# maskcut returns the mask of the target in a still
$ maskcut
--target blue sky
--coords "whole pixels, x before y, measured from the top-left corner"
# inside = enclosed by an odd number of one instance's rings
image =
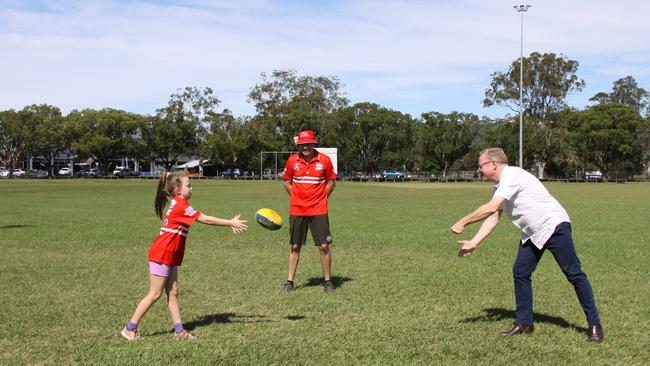
[[[497,118],[513,112],[502,107],[482,108],[484,91],[491,81],[490,73],[504,71],[520,54],[520,15],[513,8],[518,2],[500,0],[420,1],[294,1],[284,0],[218,1],[196,0],[137,1],[115,0],[77,1],[20,1],[0,0],[0,109],[20,109],[32,103],[46,103],[59,106],[65,114],[74,109],[111,107],[144,114],[152,114],[167,103],[171,94],[186,86],[212,87],[222,103],[220,108],[229,108],[237,117],[256,113],[246,99],[249,91],[260,79],[260,73],[280,69],[294,68],[299,75],[321,75],[338,76],[344,85],[343,90],[352,103],[369,101],[419,117],[421,113],[461,111]],[[534,51],[562,54],[579,62],[578,76],[586,81],[586,89],[568,98],[569,104],[580,108],[590,104],[588,99],[599,91],[611,91],[612,82],[627,75],[633,75],[641,87],[650,90],[650,21],[650,2],[625,0],[556,0],[532,1],[524,2],[533,6],[524,16],[524,55]]]

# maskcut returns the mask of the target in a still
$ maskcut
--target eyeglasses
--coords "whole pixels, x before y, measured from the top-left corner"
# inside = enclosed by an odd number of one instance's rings
[[[481,170],[483,166],[485,166],[487,164],[495,162],[495,160],[491,160],[483,163],[479,163],[477,167],[478,167],[478,170]]]

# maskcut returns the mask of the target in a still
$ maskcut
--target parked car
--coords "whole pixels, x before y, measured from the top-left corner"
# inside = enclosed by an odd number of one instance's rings
[[[394,179],[399,179],[404,178],[404,174],[400,172],[393,170],[385,170],[381,173],[381,177],[383,178]]]
[[[601,171],[586,171],[585,174],[585,179],[588,180],[602,180],[603,178]]]
[[[25,175],[26,172],[24,170],[16,168],[16,169],[13,170],[13,176],[17,177],[21,177]]]
[[[162,173],[163,172],[159,170],[155,170],[152,172],[143,170],[139,172],[139,177],[143,177],[147,178],[151,177],[158,178]]]
[[[263,179],[278,179],[276,178],[282,177],[282,172],[281,174],[277,174],[270,171],[266,171],[262,176]]]
[[[95,177],[100,176],[100,175],[97,169],[91,168],[93,169],[83,170],[77,171],[75,174],[76,177]]]
[[[13,174],[11,174],[15,177],[21,177],[25,175],[25,171],[21,169],[17,168],[13,170]],[[0,177],[6,178],[9,177],[9,170],[4,170],[0,171]]]
[[[117,166],[114,170],[113,172],[113,176],[122,177],[130,176],[134,175],[134,172],[128,167],[121,166]]]
[[[26,177],[35,178],[43,178],[48,176],[48,172],[44,170],[29,170],[31,171],[27,171],[25,174]]]
[[[58,172],[59,175],[65,175],[67,176],[72,175],[72,171],[67,167],[62,167]]]
[[[227,169],[227,170],[220,173],[220,176],[223,177],[231,177],[236,178],[240,176],[241,174],[241,172],[239,168],[236,168],[232,169]]]
[[[93,168],[87,171],[88,177],[102,177],[103,175],[103,173],[97,169]]]

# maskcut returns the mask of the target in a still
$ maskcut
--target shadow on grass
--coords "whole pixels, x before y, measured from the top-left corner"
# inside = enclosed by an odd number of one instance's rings
[[[218,323],[222,324],[231,323],[253,323],[270,322],[273,320],[266,319],[265,320],[266,316],[260,315],[238,315],[235,313],[227,312],[229,313],[219,313],[206,315],[199,318],[191,321],[184,324],[185,328],[191,330],[200,327],[209,325],[213,323]]]
[[[486,314],[479,316],[467,318],[460,321],[462,323],[471,323],[493,321],[493,322],[509,319],[515,320],[515,313],[514,311],[501,308],[488,308],[483,310]],[[588,329],[568,322],[562,318],[538,313],[534,313],[534,318],[536,322],[549,323],[564,328],[571,328],[581,333],[587,332]]]
[[[274,321],[266,318],[266,316],[260,315],[238,315],[235,313],[227,312],[229,313],[219,313],[206,315],[186,323],[184,323],[184,327],[186,330],[191,331],[199,327],[203,327],[215,323],[225,324],[230,323],[257,323],[272,322]],[[152,333],[149,335],[152,336],[173,333],[173,328],[168,331],[164,331]],[[305,318],[304,316],[290,315],[285,318],[291,320],[300,320]]]
[[[305,316],[295,315],[289,315],[284,318],[291,321],[295,321],[300,320],[307,318]]]
[[[28,227],[29,225],[18,224],[15,224],[11,225],[0,225],[0,230],[5,229],[22,228]]]
[[[324,282],[322,277],[313,277],[309,279],[308,279],[306,283],[303,285],[297,287],[310,287],[321,286],[325,283]],[[346,277],[334,276],[330,279],[336,289],[337,288],[341,287],[344,283],[354,280],[352,278]]]

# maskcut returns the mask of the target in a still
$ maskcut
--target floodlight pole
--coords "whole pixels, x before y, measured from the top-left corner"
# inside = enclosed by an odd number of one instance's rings
[[[519,115],[520,119],[519,128],[519,167],[523,169],[523,13],[527,11],[531,6],[529,5],[518,5],[514,6],[515,10],[521,14],[521,21],[520,54],[520,87],[519,110]]]

